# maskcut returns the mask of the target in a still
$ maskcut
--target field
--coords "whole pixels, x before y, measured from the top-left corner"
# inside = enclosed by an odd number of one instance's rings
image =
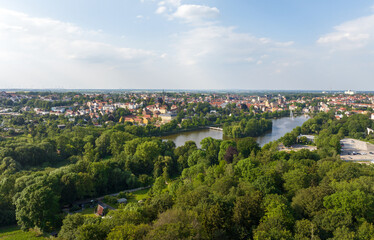
[[[128,198],[128,202],[138,202],[140,200],[148,198],[148,191],[151,189],[142,189],[144,190],[140,190],[132,193],[133,197],[132,196],[129,200]]]
[[[129,204],[130,203],[136,203],[140,200],[142,200],[148,198],[148,193],[150,189],[148,188],[149,189],[145,189],[137,191],[130,193],[130,197],[127,198]],[[117,203],[115,204],[109,203],[104,201],[104,198],[102,201],[106,204],[114,208],[120,208],[120,205],[122,205]]]
[[[38,234],[34,232],[25,232],[19,229],[19,227],[15,226],[11,226],[13,227],[0,228],[0,239],[19,240],[38,240],[47,239],[46,237],[42,236],[38,236]]]
[[[96,215],[95,216],[94,211],[95,209],[93,208],[85,208],[84,210],[80,212],[82,215],[90,216],[95,217]]]

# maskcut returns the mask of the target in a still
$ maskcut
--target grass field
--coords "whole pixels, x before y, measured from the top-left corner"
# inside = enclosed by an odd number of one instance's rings
[[[131,197],[127,197],[128,203],[136,203],[140,200],[148,198],[148,193],[150,189],[145,189],[141,190],[134,192],[131,193]],[[117,209],[120,208],[121,204],[117,203],[113,204],[113,203],[106,202],[103,200],[104,203],[112,207]]]
[[[96,215],[95,216],[94,211],[95,209],[93,208],[87,208],[85,209],[81,212],[80,213],[86,216],[90,216],[95,217]]]
[[[40,240],[47,239],[47,238],[43,236],[39,236],[39,238],[36,233],[32,232],[25,232],[21,230],[20,229],[20,228],[16,226],[14,226],[10,227],[0,228],[0,238],[1,240],[5,239],[14,240]]]
[[[130,202],[138,202],[140,200],[148,198],[148,193],[150,189],[142,189],[144,190],[140,190],[132,193],[133,197],[127,200]]]

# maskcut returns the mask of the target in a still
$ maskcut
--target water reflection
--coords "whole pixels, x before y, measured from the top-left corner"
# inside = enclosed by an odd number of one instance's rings
[[[270,142],[278,139],[288,132],[292,131],[295,127],[300,126],[307,120],[310,118],[306,116],[299,116],[292,118],[282,118],[273,120],[273,124],[272,131],[267,133],[262,136],[256,138],[257,142],[262,146]],[[223,135],[222,131],[215,130],[209,129],[202,129],[198,130],[189,132],[184,132],[176,134],[163,137],[166,140],[170,140],[174,141],[177,147],[184,145],[188,141],[194,141],[200,149],[200,141],[207,137],[211,137],[217,139],[223,139]]]
[[[291,131],[298,126],[300,126],[306,121],[310,118],[309,117],[304,115],[302,116],[291,118],[282,118],[273,120],[273,122],[272,131],[267,133],[262,136],[256,138],[256,141],[262,146],[272,141],[278,140],[279,138],[283,137],[286,133]]]

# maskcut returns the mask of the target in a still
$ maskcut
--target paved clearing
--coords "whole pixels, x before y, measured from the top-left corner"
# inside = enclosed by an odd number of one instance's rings
[[[343,138],[340,142],[342,146],[341,153],[341,159],[345,161],[365,162],[367,163],[373,161],[374,161],[374,145],[366,142],[354,139],[348,138],[344,139]]]
[[[299,151],[303,149],[306,149],[312,151],[317,150],[317,147],[316,146],[306,145],[297,144],[293,145],[290,147],[286,147],[282,144],[281,144],[278,146],[278,150],[281,151],[291,152],[292,151]]]

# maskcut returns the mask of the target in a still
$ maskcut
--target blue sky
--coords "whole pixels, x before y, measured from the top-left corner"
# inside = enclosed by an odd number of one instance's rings
[[[338,89],[374,90],[374,7],[374,1],[324,0],[303,1],[299,0],[239,0],[235,1],[221,0],[110,0],[106,1],[88,0],[69,0],[61,1],[39,0],[0,0],[0,70],[2,74],[0,81],[2,88],[147,88],[166,89],[170,88],[191,89],[303,89],[323,90]]]

